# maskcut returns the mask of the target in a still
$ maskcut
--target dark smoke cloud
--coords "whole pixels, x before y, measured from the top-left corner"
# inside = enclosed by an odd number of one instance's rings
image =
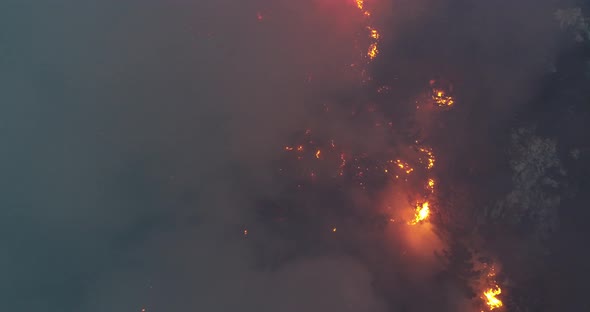
[[[437,306],[438,311],[457,311],[469,306],[459,286],[435,279],[440,266],[430,248],[409,260],[392,247],[411,248],[394,238],[408,233],[391,233],[385,237],[354,222],[346,226],[366,232],[332,243],[326,236],[299,241],[280,236],[254,210],[260,198],[279,199],[279,188],[272,179],[278,152],[292,132],[311,124],[373,151],[385,144],[379,133],[363,133],[340,119],[323,126],[312,111],[317,105],[359,101],[370,98],[357,84],[355,75],[342,70],[358,53],[353,44],[363,29],[353,7],[335,0],[301,1],[105,1],[90,3],[63,0],[44,3],[23,1],[4,4],[2,36],[8,43],[2,49],[2,105],[0,123],[4,134],[2,160],[2,254],[0,264],[3,269],[1,311],[139,311],[144,306],[150,311],[425,311]],[[535,1],[477,3],[457,1],[400,1],[382,4],[384,48],[372,71],[376,81],[391,84],[400,97],[388,100],[390,113],[400,113],[400,121],[413,116],[403,105],[418,94],[434,73],[454,80],[466,106],[478,105],[451,116],[450,133],[471,143],[476,139],[460,135],[464,128],[479,124],[476,135],[486,132],[497,116],[505,116],[529,96],[537,76],[558,49],[551,37],[540,41],[535,34],[549,32],[551,6]],[[449,141],[442,153],[457,158],[461,148]],[[329,212],[316,222],[330,229]],[[288,233],[307,231],[306,224]],[[274,265],[259,264],[270,257]],[[246,227],[250,238],[240,235]],[[428,272],[418,273],[424,263]],[[426,240],[439,238],[425,233]]]

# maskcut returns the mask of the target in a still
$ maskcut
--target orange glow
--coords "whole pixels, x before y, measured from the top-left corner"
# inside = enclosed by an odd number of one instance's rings
[[[248,231],[249,230],[245,229],[243,231],[244,236],[247,236],[248,235]]]
[[[416,207],[414,219],[411,223],[413,225],[420,223],[424,221],[428,218],[430,213],[429,204],[428,202],[423,202],[425,203],[419,204]]]
[[[405,163],[398,159],[398,160],[395,161],[396,165],[400,168],[406,172],[406,174],[409,174],[415,170],[408,165],[410,164]]]
[[[293,151],[294,149],[294,148],[289,146],[285,146],[285,150],[288,151]]]
[[[503,306],[503,302],[499,299],[496,297],[501,294],[501,290],[499,286],[495,284],[495,286],[488,289],[483,293],[484,297],[489,308],[491,310],[502,307]]]
[[[440,89],[433,89],[432,94],[432,98],[437,106],[442,107],[449,107],[453,105],[454,103],[454,98],[446,93],[444,90]]]
[[[341,152],[340,157],[341,162],[339,166],[339,170],[338,173],[340,177],[341,175],[342,177],[344,168],[346,165],[346,161],[345,154]]]
[[[431,169],[434,167],[435,161],[436,160],[434,155],[431,149],[429,148],[422,148],[422,146],[419,150],[424,153],[428,156],[427,161],[427,169]]]
[[[364,6],[364,0],[356,0],[356,2],[358,9],[363,10]]]
[[[297,147],[297,151],[303,151],[303,147],[304,146],[300,145]]]
[[[332,232],[336,232],[337,231],[336,227],[333,227],[332,230]]]
[[[315,156],[318,160],[319,159],[321,154],[321,150],[318,149],[315,154]]]
[[[380,36],[379,32],[375,29],[369,26],[370,27],[366,27],[369,29],[370,33],[370,37],[374,39],[379,39],[380,37]]]
[[[377,43],[371,43],[367,52],[367,56],[371,59],[373,59],[377,56],[379,52],[378,48]]]
[[[429,189],[431,193],[434,193],[435,182],[434,179],[430,178],[429,178],[427,182],[427,186],[426,187],[428,191]]]

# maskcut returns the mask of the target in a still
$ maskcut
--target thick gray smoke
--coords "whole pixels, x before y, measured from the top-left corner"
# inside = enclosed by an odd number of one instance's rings
[[[292,132],[317,121],[310,107],[341,101],[341,93],[354,91],[355,79],[341,69],[357,56],[359,35],[364,30],[354,6],[337,0],[279,1],[263,0],[241,1],[104,1],[88,2],[62,0],[45,2],[10,2],[3,5],[2,52],[2,112],[0,117],[4,146],[2,154],[2,254],[0,264],[4,270],[0,311],[159,311],[398,311],[426,311],[431,304],[456,311],[465,303],[460,287],[432,284],[437,266],[428,254],[428,276],[410,276],[416,265],[387,248],[388,240],[375,241],[372,235],[361,236],[354,244],[367,249],[350,251],[347,245],[332,244],[329,253],[310,252],[302,242],[277,237],[255,214],[256,197],[277,198],[279,189],[271,178],[278,153]],[[557,49],[550,37],[538,41],[534,35],[551,25],[550,10],[539,1],[508,2],[504,5],[466,1],[374,1],[383,35],[382,54],[372,67],[373,78],[403,91],[397,99],[390,99],[393,113],[424,86],[432,74],[447,75],[465,89],[466,106],[476,102],[479,107],[465,111],[482,116],[497,110],[503,117],[534,88],[534,82]],[[271,267],[258,262],[262,253],[265,259],[284,249],[306,252],[277,259]],[[367,139],[353,131],[344,135],[370,146],[380,146],[382,138]],[[468,112],[454,115],[458,128]],[[485,119],[479,131],[485,132],[492,119]],[[332,129],[347,131],[343,125],[331,124]],[[362,93],[345,97],[366,98]]]

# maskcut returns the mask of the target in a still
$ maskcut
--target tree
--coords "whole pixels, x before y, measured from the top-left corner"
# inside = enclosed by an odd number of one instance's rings
[[[494,220],[505,220],[509,225],[520,226],[525,225],[532,228],[533,232],[543,237],[554,231],[557,225],[557,210],[561,201],[559,191],[561,187],[560,178],[566,175],[557,154],[557,144],[554,140],[536,135],[534,127],[525,127],[512,132],[510,152],[511,157],[510,164],[512,171],[512,190],[492,207],[486,211],[487,216]]]
[[[577,42],[590,41],[590,23],[588,19],[584,17],[581,8],[571,8],[569,9],[560,9],[555,12],[555,16],[556,20],[560,23],[560,27],[564,29],[568,29],[574,33],[574,37]]]

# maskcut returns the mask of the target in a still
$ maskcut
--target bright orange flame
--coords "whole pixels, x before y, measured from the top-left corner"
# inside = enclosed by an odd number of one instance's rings
[[[377,43],[371,43],[367,52],[367,56],[371,59],[373,59],[377,56],[379,52],[378,48]]]
[[[423,147],[419,148],[420,151],[427,154],[428,158],[427,159],[428,163],[427,165],[427,169],[431,169],[434,167],[435,161],[436,160],[434,155],[431,149],[429,148],[421,148]]]
[[[409,166],[409,164],[405,163],[398,159],[395,162],[399,168],[400,168],[406,172],[408,174],[410,174],[414,169]]]
[[[364,6],[364,0],[356,0],[357,7],[361,10],[363,10]]]
[[[370,27],[366,27],[369,29],[370,33],[370,37],[374,39],[378,39],[380,38],[380,34],[379,34],[378,30],[375,29],[369,26]]]
[[[433,192],[434,192],[434,189],[435,183],[434,179],[430,178],[429,177],[427,184],[427,188]]]
[[[315,154],[315,156],[318,160],[319,159],[321,154],[321,150],[318,149]]]
[[[444,90],[440,89],[433,89],[432,98],[435,102],[436,105],[440,107],[449,107],[453,105],[454,103],[454,98],[446,93]]]
[[[491,310],[502,307],[503,306],[503,302],[499,299],[496,297],[501,294],[501,290],[499,286],[495,285],[494,287],[490,288],[483,293],[485,297],[486,303],[489,307],[490,311]]]
[[[419,204],[416,207],[414,220],[410,223],[413,225],[420,223],[427,219],[430,213],[429,204],[428,202],[423,202],[425,203]]]

